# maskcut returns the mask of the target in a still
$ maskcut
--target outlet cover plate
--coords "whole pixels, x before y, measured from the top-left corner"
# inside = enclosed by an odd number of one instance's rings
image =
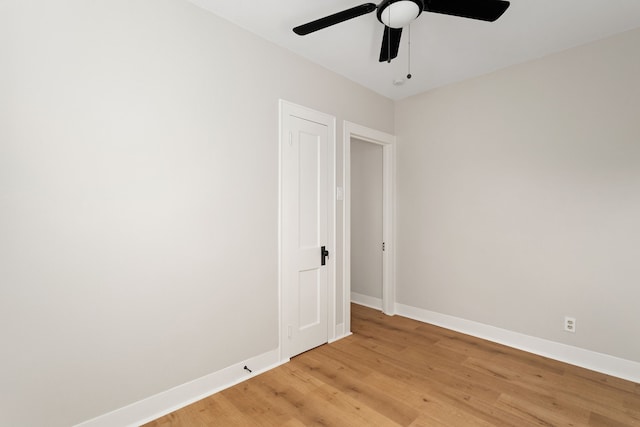
[[[575,333],[576,329],[576,319],[572,317],[568,316],[565,316],[564,321],[564,330],[568,332]]]

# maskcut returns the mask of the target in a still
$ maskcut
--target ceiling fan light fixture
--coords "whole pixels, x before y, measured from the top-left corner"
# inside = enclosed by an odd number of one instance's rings
[[[399,29],[407,25],[418,17],[421,13],[423,9],[423,3],[419,0],[391,0],[381,6],[378,13],[378,17],[381,22],[388,27]]]
[[[499,18],[511,4],[508,0],[381,0],[380,4],[370,3],[365,3],[321,18],[293,28],[293,32],[299,35],[306,35],[358,17],[376,11],[378,21],[385,25],[380,53],[379,62],[388,62],[397,57],[403,28],[419,17],[423,11],[492,22]],[[406,78],[411,79],[410,70]],[[410,56],[409,58],[409,71],[410,69]]]

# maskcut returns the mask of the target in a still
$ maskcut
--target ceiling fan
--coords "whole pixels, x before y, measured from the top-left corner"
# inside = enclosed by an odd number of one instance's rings
[[[382,0],[378,5],[371,3],[365,3],[293,28],[294,33],[302,36],[369,13],[377,10],[377,18],[385,27],[379,61],[390,61],[397,56],[403,27],[407,25],[414,20],[424,11],[492,22],[499,18],[510,5],[510,1],[500,0]]]

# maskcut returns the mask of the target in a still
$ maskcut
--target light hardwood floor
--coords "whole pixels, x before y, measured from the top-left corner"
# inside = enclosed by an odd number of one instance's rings
[[[640,426],[640,384],[618,379],[398,316],[389,317],[369,308],[352,305],[352,336],[331,344],[322,346],[293,358],[291,362],[161,418],[147,425],[151,427],[182,426],[491,426]]]

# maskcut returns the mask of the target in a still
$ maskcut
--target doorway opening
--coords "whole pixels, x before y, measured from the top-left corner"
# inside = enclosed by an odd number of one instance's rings
[[[381,147],[382,154],[381,177],[382,196],[381,211],[381,246],[384,245],[381,255],[381,294],[380,309],[387,315],[395,315],[395,227],[394,222],[395,212],[395,136],[346,121],[343,127],[344,131],[343,140],[344,193],[343,214],[344,221],[343,226],[344,240],[343,257],[344,309],[345,330],[350,332],[350,307],[352,287],[352,247],[354,243],[357,247],[361,242],[353,242],[352,199],[354,195],[352,185],[352,151],[361,148],[361,144],[373,144],[377,147]],[[370,305],[378,303],[377,297],[373,296],[369,299],[361,302]],[[375,157],[376,148],[371,146],[364,149]]]
[[[383,146],[353,138],[351,142],[351,167],[350,184],[351,230],[351,301],[382,311],[382,297],[383,255],[386,248],[386,243],[383,238]]]

